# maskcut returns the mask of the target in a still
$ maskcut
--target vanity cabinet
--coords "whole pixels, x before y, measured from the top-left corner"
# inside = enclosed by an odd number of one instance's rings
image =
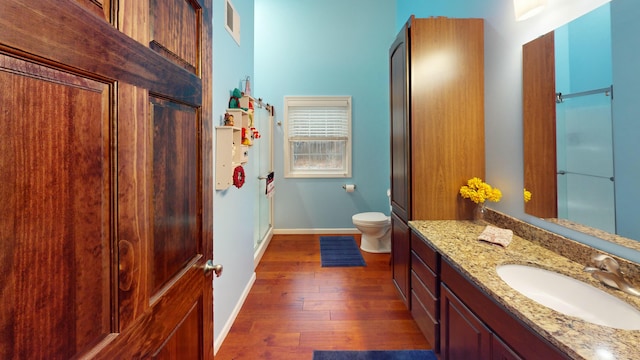
[[[536,333],[481,290],[444,259],[441,264],[441,338],[440,355],[442,360],[469,359],[569,359],[571,358]]]
[[[440,343],[440,259],[440,255],[416,234],[411,230],[411,277],[410,281],[411,293],[411,313],[418,326],[433,349],[435,353],[439,353]]]
[[[442,360],[497,359],[506,360],[529,359],[566,359],[570,358],[513,315],[505,308],[480,289],[447,260],[417,232],[410,230],[410,280],[411,312],[414,319],[434,351]]]
[[[463,360],[482,360],[486,359],[503,360],[519,360],[523,359],[512,349],[507,345],[495,334],[481,320],[476,317],[470,309],[466,306],[444,285],[442,285],[442,319],[443,323],[442,332],[442,347],[441,358],[452,360],[458,359]]]
[[[412,16],[400,32],[390,48],[391,170],[391,198],[392,212],[395,216],[392,226],[392,247],[393,279],[405,303],[411,307],[411,296],[407,282],[411,275],[407,260],[411,245],[406,239],[409,220],[450,219],[468,219],[472,217],[473,203],[459,197],[459,189],[470,177],[484,177],[485,171],[484,138],[484,66],[483,19],[452,19],[443,17],[419,19]]]
[[[442,303],[442,318],[443,322],[442,331],[442,337],[441,358],[449,360],[483,360],[492,358],[491,349],[491,340],[492,334],[489,328],[479,319],[449,290],[447,286],[441,285]]]

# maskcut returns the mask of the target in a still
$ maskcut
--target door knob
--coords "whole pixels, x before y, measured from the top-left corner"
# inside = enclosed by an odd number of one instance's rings
[[[205,264],[204,267],[204,271],[205,275],[207,275],[212,271],[215,273],[216,277],[220,277],[222,273],[223,269],[223,265],[219,264],[214,265],[212,260],[208,260]]]

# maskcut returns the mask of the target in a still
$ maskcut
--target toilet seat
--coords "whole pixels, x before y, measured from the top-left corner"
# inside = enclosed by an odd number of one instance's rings
[[[384,214],[380,212],[364,212],[366,213],[361,213],[353,215],[352,219],[354,223],[358,223],[370,225],[384,225],[389,224],[390,218]]]

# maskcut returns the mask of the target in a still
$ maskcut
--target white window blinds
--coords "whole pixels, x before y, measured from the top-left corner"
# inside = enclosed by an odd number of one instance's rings
[[[285,147],[285,176],[292,177],[343,177],[350,176],[351,168],[350,162],[351,156],[351,97],[285,97],[285,108],[287,143]]]
[[[294,106],[289,109],[289,115],[288,120],[290,125],[289,130],[289,137],[292,139],[347,139],[349,135],[348,122],[348,116],[346,107],[330,107],[318,108],[303,106]]]

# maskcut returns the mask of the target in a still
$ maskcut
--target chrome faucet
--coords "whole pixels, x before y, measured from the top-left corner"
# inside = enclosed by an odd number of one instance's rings
[[[591,273],[593,277],[609,287],[615,288],[632,295],[640,296],[640,291],[635,288],[624,276],[617,261],[608,255],[599,254],[592,257],[592,261],[595,267],[588,266],[584,268],[584,271]]]

